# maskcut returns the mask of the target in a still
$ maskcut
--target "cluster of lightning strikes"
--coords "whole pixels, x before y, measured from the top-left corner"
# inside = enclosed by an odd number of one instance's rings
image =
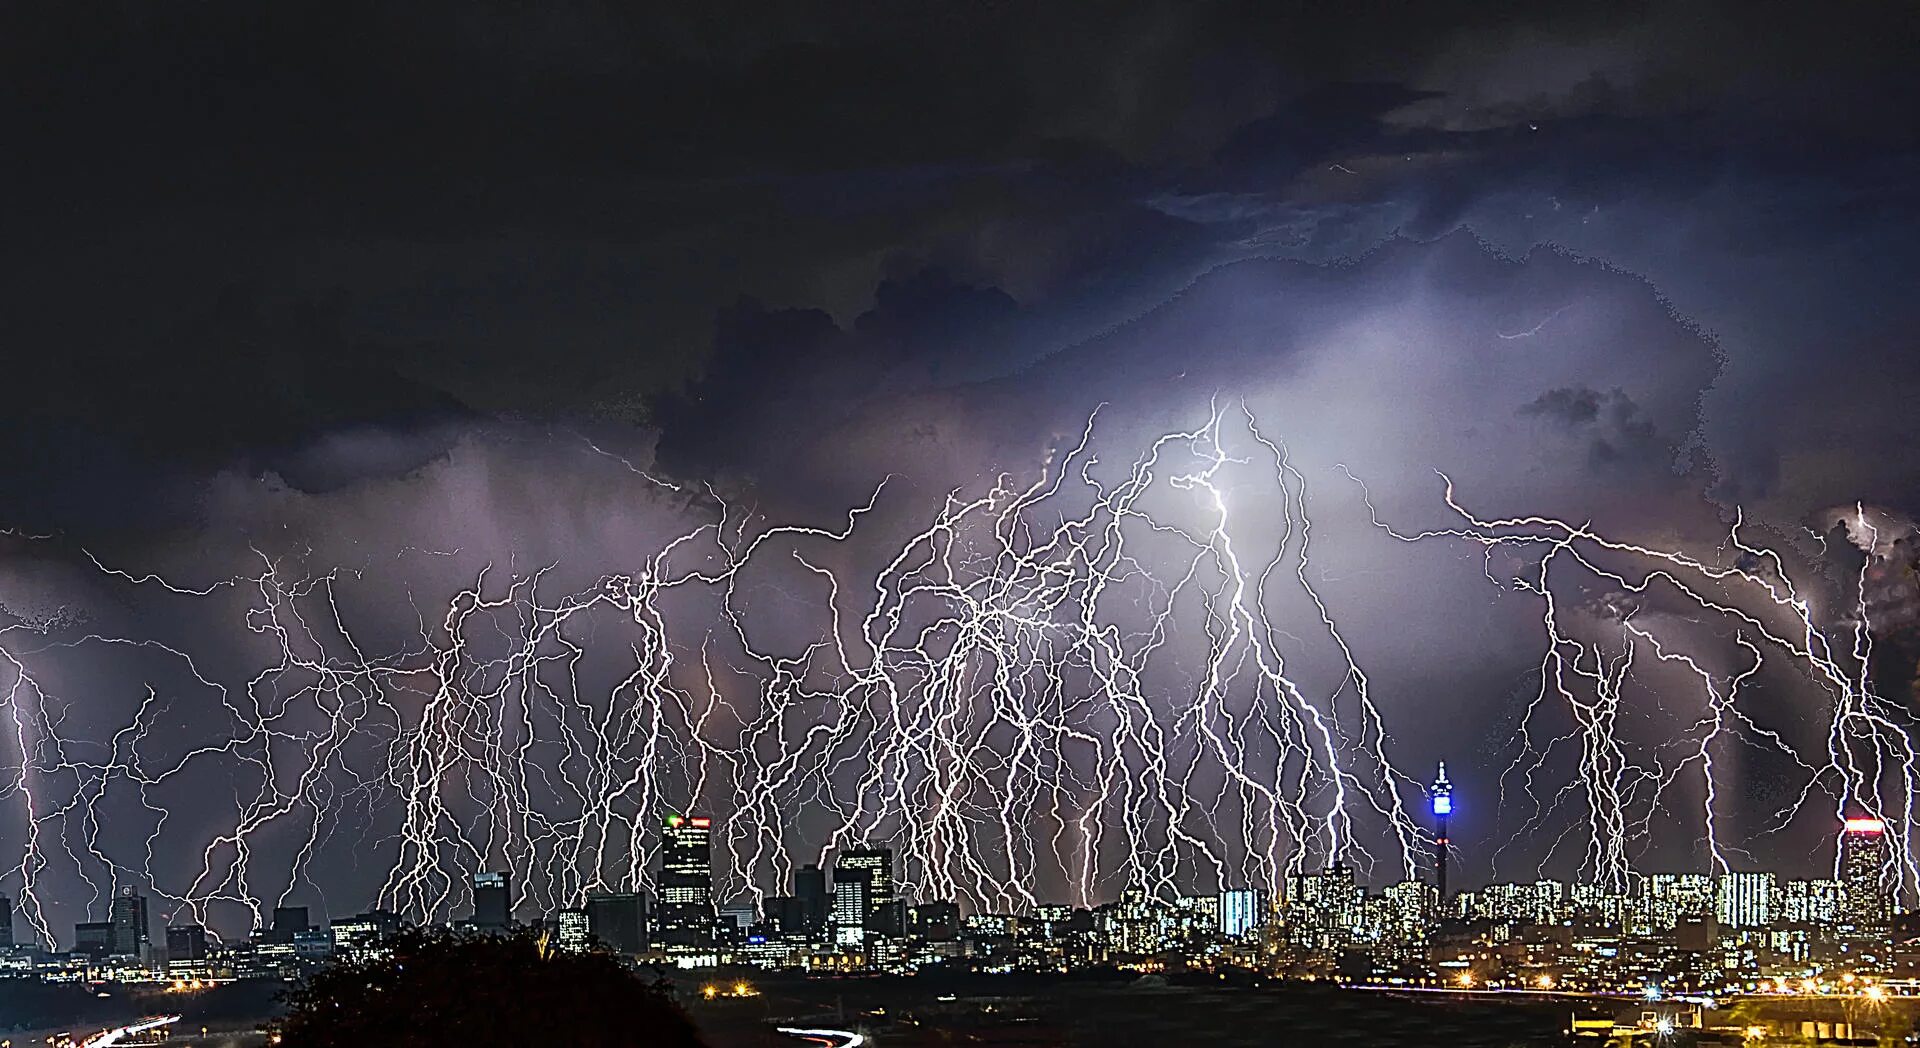
[[[124,885],[157,895],[164,915],[243,932],[278,904],[319,904],[336,915],[376,905],[422,920],[461,915],[476,870],[510,870],[529,913],[578,905],[587,891],[645,889],[669,811],[710,815],[722,899],[785,887],[796,866],[863,841],[891,845],[912,894],[1003,912],[1046,902],[1096,903],[1132,884],[1157,895],[1243,885],[1281,891],[1286,874],[1343,858],[1380,877],[1411,876],[1430,862],[1419,782],[1395,769],[1387,721],[1313,563],[1306,476],[1245,409],[1219,410],[1110,464],[1098,455],[1094,419],[1029,481],[954,492],[920,524],[883,523],[884,486],[836,527],[770,526],[713,498],[696,504],[702,519],[584,589],[558,584],[559,571],[474,566],[468,584],[423,609],[404,642],[356,627],[346,594],[364,574],[259,552],[256,571],[203,586],[93,564],[131,599],[215,606],[239,627],[217,658],[156,639],[104,635],[61,619],[1,626],[0,842],[12,851],[0,881],[43,941]],[[1573,826],[1589,879],[1624,886],[1657,814],[1685,794],[1714,865],[1729,864],[1716,813],[1717,760],[1741,745],[1768,748],[1803,774],[1782,822],[1815,797],[1888,820],[1890,884],[1920,880],[1908,831],[1919,772],[1903,716],[1868,688],[1865,590],[1841,640],[1825,632],[1779,556],[1741,539],[1707,559],[1611,540],[1580,525],[1545,518],[1481,519],[1458,505],[1456,526],[1388,536],[1483,545],[1489,580],[1540,601],[1547,646],[1516,762],[1502,781],[1539,826]],[[1791,742],[1746,709],[1743,690],[1774,655],[1830,699],[1824,753]],[[1683,671],[1701,697],[1658,742],[1634,742],[1622,723],[1640,714],[1623,697],[1638,673],[1655,664]],[[61,694],[58,666],[113,651],[158,667],[122,706]],[[1632,610],[1658,590],[1724,627],[1710,659]],[[1564,574],[1617,591],[1629,609],[1608,620],[1566,603]],[[372,896],[331,900],[323,873],[361,875]],[[97,708],[132,711],[102,729]]]

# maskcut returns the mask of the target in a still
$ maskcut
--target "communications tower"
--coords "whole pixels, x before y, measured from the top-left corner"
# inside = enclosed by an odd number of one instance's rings
[[[1446,913],[1448,899],[1448,853],[1449,849],[1448,820],[1452,810],[1451,797],[1451,785],[1447,777],[1444,761],[1440,761],[1437,777],[1431,788],[1432,813],[1435,819],[1436,884],[1441,912]]]

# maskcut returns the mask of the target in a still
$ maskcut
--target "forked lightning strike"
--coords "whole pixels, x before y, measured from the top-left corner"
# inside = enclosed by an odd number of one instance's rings
[[[1410,814],[1422,787],[1393,767],[1388,718],[1312,571],[1307,478],[1242,408],[1214,412],[1193,430],[1162,434],[1120,469],[1095,454],[1095,419],[1035,480],[949,494],[925,526],[887,529],[877,513],[885,486],[837,527],[763,526],[714,498],[712,518],[668,539],[628,569],[577,591],[557,583],[558,564],[523,573],[485,563],[398,644],[353,621],[342,600],[357,574],[260,552],[258,571],[198,587],[92,562],[112,584],[163,601],[234,602],[255,668],[237,673],[172,645],[19,621],[0,628],[6,822],[16,849],[3,878],[39,938],[52,942],[49,892],[96,904],[119,885],[135,882],[229,933],[310,887],[321,855],[346,850],[379,872],[373,903],[419,919],[444,918],[465,904],[472,871],[508,869],[544,910],[576,905],[587,891],[645,886],[662,811],[714,812],[724,897],[786,881],[794,866],[858,841],[892,842],[910,890],[996,912],[1061,898],[1090,905],[1132,883],[1164,896],[1206,880],[1278,891],[1286,873],[1340,858],[1410,876],[1431,845]],[[1484,521],[1458,505],[1449,481],[1445,499],[1462,524],[1393,538],[1479,543],[1494,584],[1540,599],[1547,643],[1530,721],[1562,709],[1574,727],[1527,738],[1506,778],[1530,797],[1535,821],[1578,807],[1588,876],[1619,886],[1632,876],[1635,851],[1682,779],[1704,784],[1697,823],[1717,864],[1732,847],[1716,828],[1716,762],[1733,745],[1769,746],[1804,768],[1804,786],[1783,821],[1817,796],[1888,821],[1895,844],[1889,878],[1907,890],[1920,880],[1911,834],[1916,754],[1902,714],[1869,690],[1864,587],[1848,636],[1831,641],[1778,555],[1732,536],[1736,567],[1608,539],[1582,526],[1536,516]],[[1585,574],[1638,599],[1658,589],[1729,625],[1738,659],[1726,669],[1626,610],[1609,639],[1563,604],[1561,576]],[[163,675],[106,738],[72,729],[74,704],[41,683],[56,665],[109,649],[135,652]],[[1832,714],[1825,754],[1810,758],[1742,706],[1743,688],[1775,657],[1815,684]],[[1619,730],[1628,677],[1649,661],[1684,672],[1704,698],[1677,744],[1642,753]],[[172,813],[188,793],[196,807],[224,804],[232,802],[216,828]],[[1311,659],[1338,669],[1317,691],[1294,667]],[[1496,578],[1494,551],[1521,553],[1526,571]],[[167,726],[184,718],[219,730],[185,742]],[[1547,781],[1562,750],[1578,754],[1569,780]],[[101,826],[140,827],[131,850]]]

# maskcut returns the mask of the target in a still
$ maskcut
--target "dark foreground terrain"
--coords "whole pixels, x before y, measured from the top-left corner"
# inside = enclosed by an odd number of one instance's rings
[[[1548,1000],[1458,1000],[1442,996],[1395,995],[1302,984],[1250,987],[1171,985],[1157,979],[1110,979],[995,977],[795,980],[756,982],[759,996],[696,1001],[689,1009],[715,1048],[799,1043],[774,1032],[780,1023],[861,1032],[875,1048],[933,1045],[1021,1046],[1033,1045],[1154,1046],[1459,1046],[1463,1048],[1565,1045],[1573,1004]]]

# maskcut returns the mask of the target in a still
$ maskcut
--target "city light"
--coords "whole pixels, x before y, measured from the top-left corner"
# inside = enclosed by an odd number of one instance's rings
[[[1883,820],[1876,818],[1863,818],[1847,818],[1844,822],[1844,830],[1849,833],[1872,834],[1878,834],[1884,832],[1885,824]]]

